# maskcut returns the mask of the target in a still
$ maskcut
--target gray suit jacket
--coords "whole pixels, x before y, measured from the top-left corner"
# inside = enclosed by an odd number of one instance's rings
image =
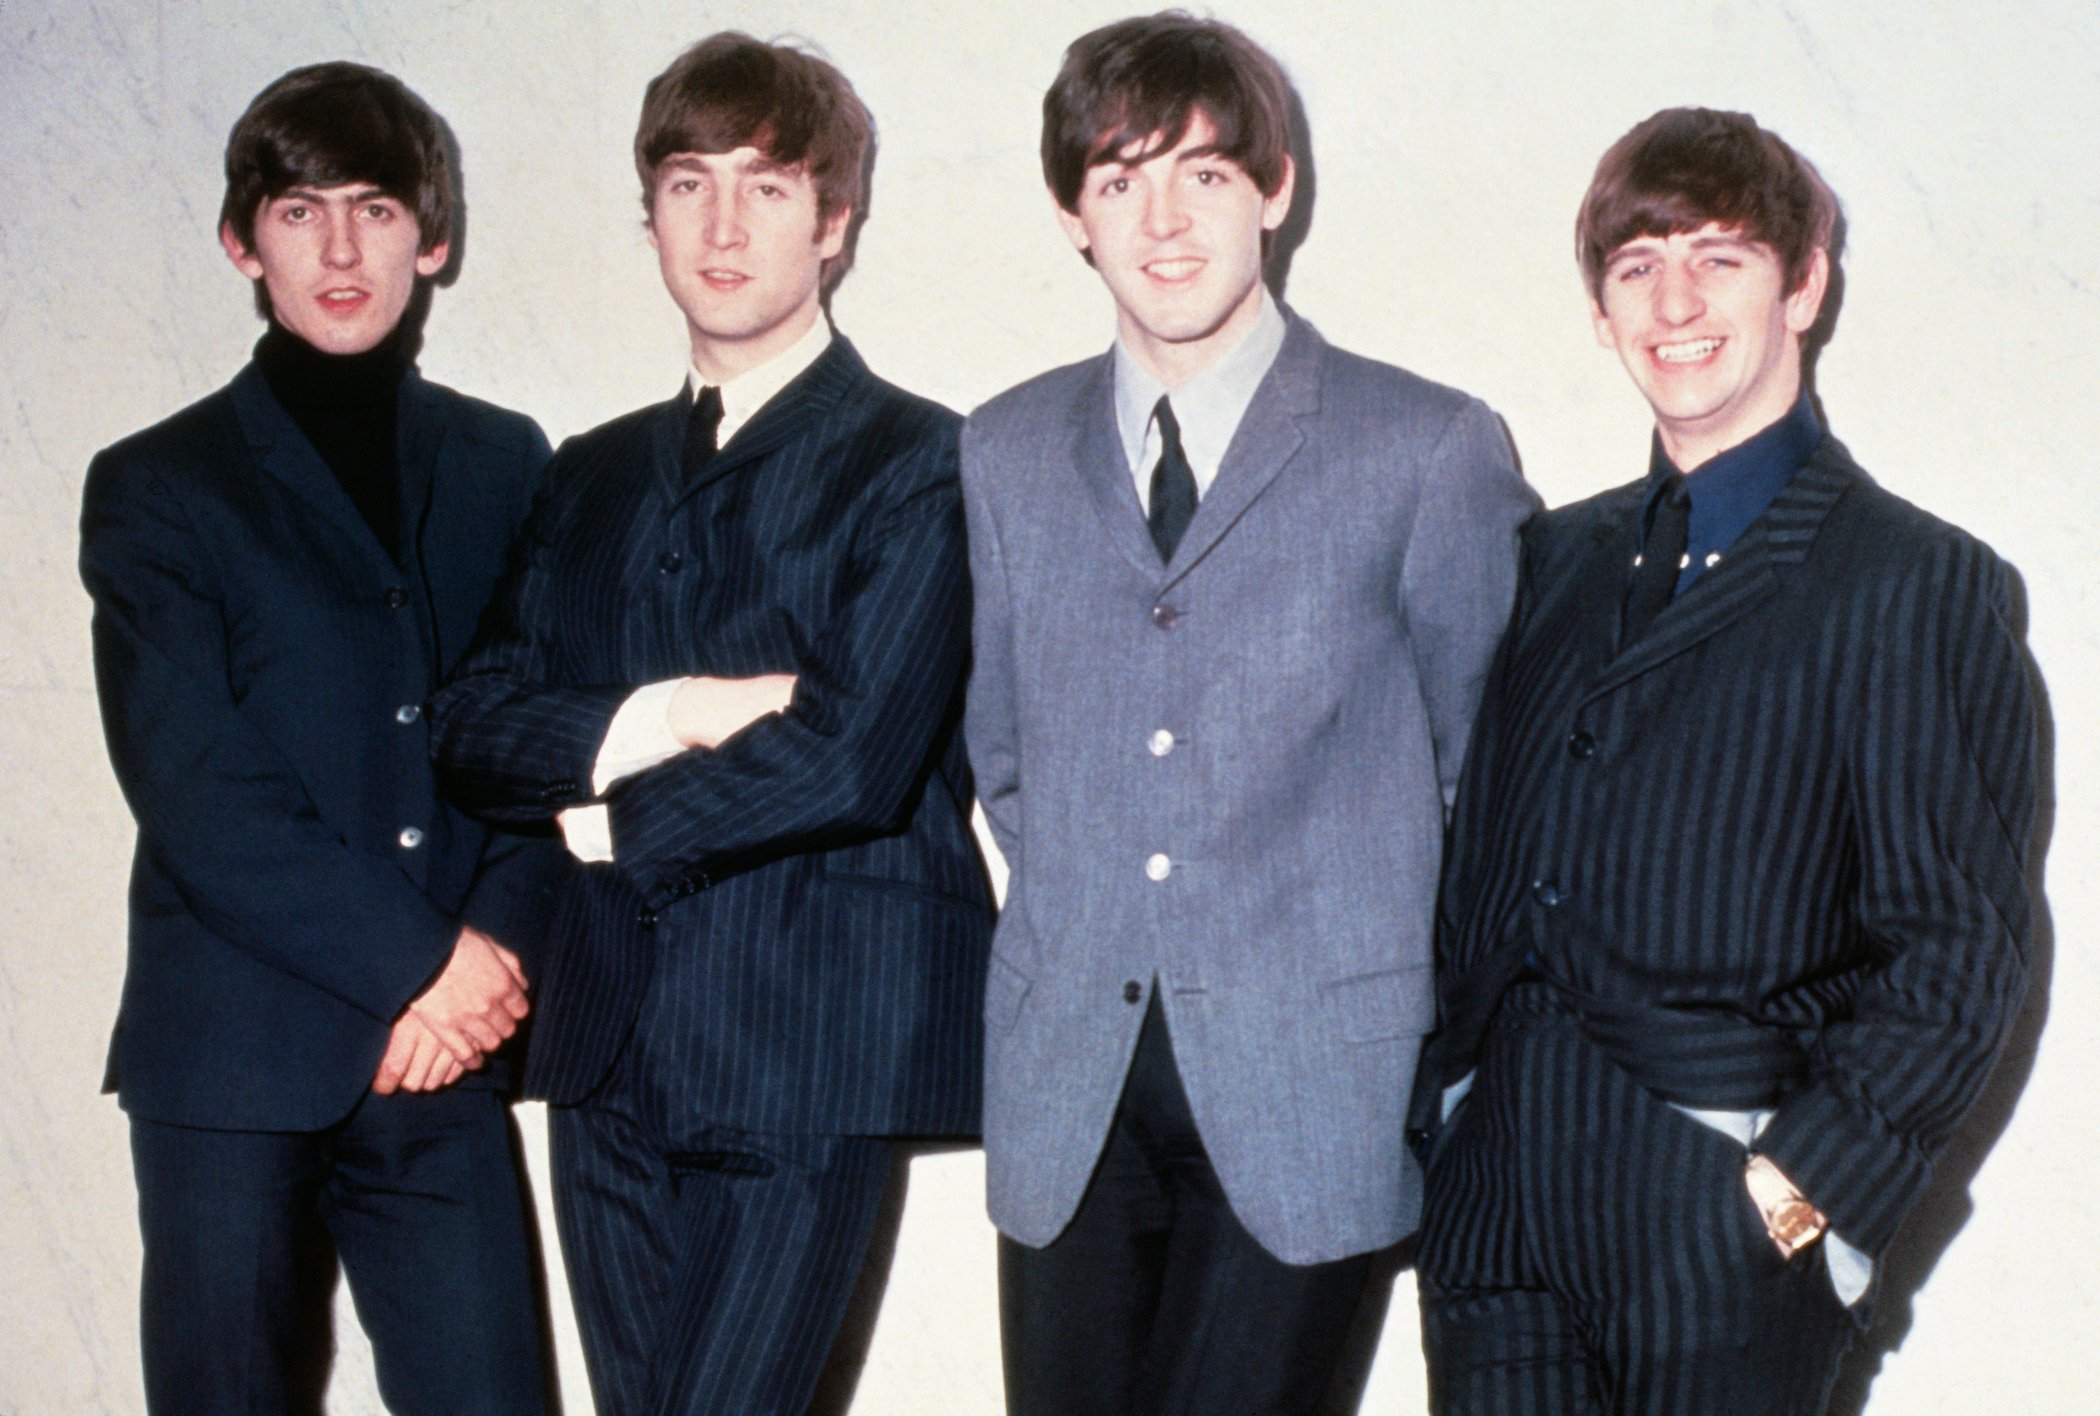
[[[1444,822],[1487,664],[1512,602],[1517,528],[1535,507],[1491,410],[1460,393],[1330,347],[1296,316],[1172,562],[1160,563],[1114,425],[1109,356],[1051,371],[985,404],[965,425],[962,456],[976,620],[965,732],[983,804],[1012,874],[988,982],[985,1126],[991,1217],[1005,1233],[1034,1246],[1052,1241],[1073,1215],[1101,1150],[1155,978],[1194,1117],[1234,1211],[1259,1242],[1290,1263],[1325,1261],[1395,1242],[1415,1226],[1422,1183],[1401,1136],[1421,1036],[1434,1024],[1430,933]]]

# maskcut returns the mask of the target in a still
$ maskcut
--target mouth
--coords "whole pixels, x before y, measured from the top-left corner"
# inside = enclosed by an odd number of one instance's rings
[[[339,287],[322,291],[318,297],[318,302],[322,309],[332,314],[347,315],[361,309],[371,298],[369,291],[353,287]]]
[[[1698,362],[1710,357],[1722,347],[1726,340],[1718,336],[1702,339],[1683,341],[1653,346],[1652,353],[1657,362],[1670,365],[1684,365]]]
[[[712,289],[723,292],[730,292],[739,289],[753,278],[742,272],[721,268],[703,268],[698,273],[703,282]]]
[[[1187,256],[1164,258],[1143,263],[1140,268],[1147,276],[1156,282],[1168,285],[1186,284],[1201,273],[1207,263],[1202,257]]]

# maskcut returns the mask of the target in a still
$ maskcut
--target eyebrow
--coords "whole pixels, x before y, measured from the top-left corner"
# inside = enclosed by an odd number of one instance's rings
[[[735,169],[735,175],[787,174],[799,171],[803,165],[786,163],[762,155],[748,160]],[[712,169],[705,159],[726,154],[679,153],[665,158],[659,169],[711,174]]]
[[[326,205],[328,199],[320,188],[302,185],[289,188],[269,199],[273,203],[288,201],[301,202],[312,205]],[[346,199],[352,205],[363,204],[378,199],[401,200],[374,184],[351,190]]]

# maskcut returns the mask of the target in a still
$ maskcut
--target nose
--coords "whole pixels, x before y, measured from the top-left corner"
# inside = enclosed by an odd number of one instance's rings
[[[743,244],[745,235],[742,218],[740,193],[732,186],[716,198],[709,209],[706,226],[706,236],[710,247],[718,249],[729,249]]]
[[[1188,215],[1172,182],[1153,184],[1147,195],[1144,213],[1144,230],[1146,235],[1156,240],[1168,239],[1182,232],[1188,225]]]
[[[1672,325],[1685,324],[1702,316],[1705,308],[1703,297],[1689,271],[1673,263],[1664,263],[1656,289],[1657,313],[1659,318]]]
[[[361,256],[354,217],[340,215],[324,216],[324,244],[322,254],[323,261],[330,269],[345,270],[354,268],[359,264]]]

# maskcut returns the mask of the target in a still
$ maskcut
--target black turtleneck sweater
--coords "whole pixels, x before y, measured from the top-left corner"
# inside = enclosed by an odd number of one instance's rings
[[[271,390],[321,456],[389,556],[399,563],[399,465],[397,435],[398,391],[411,359],[401,326],[370,351],[349,355],[325,354],[273,321],[253,350],[254,358]]]

